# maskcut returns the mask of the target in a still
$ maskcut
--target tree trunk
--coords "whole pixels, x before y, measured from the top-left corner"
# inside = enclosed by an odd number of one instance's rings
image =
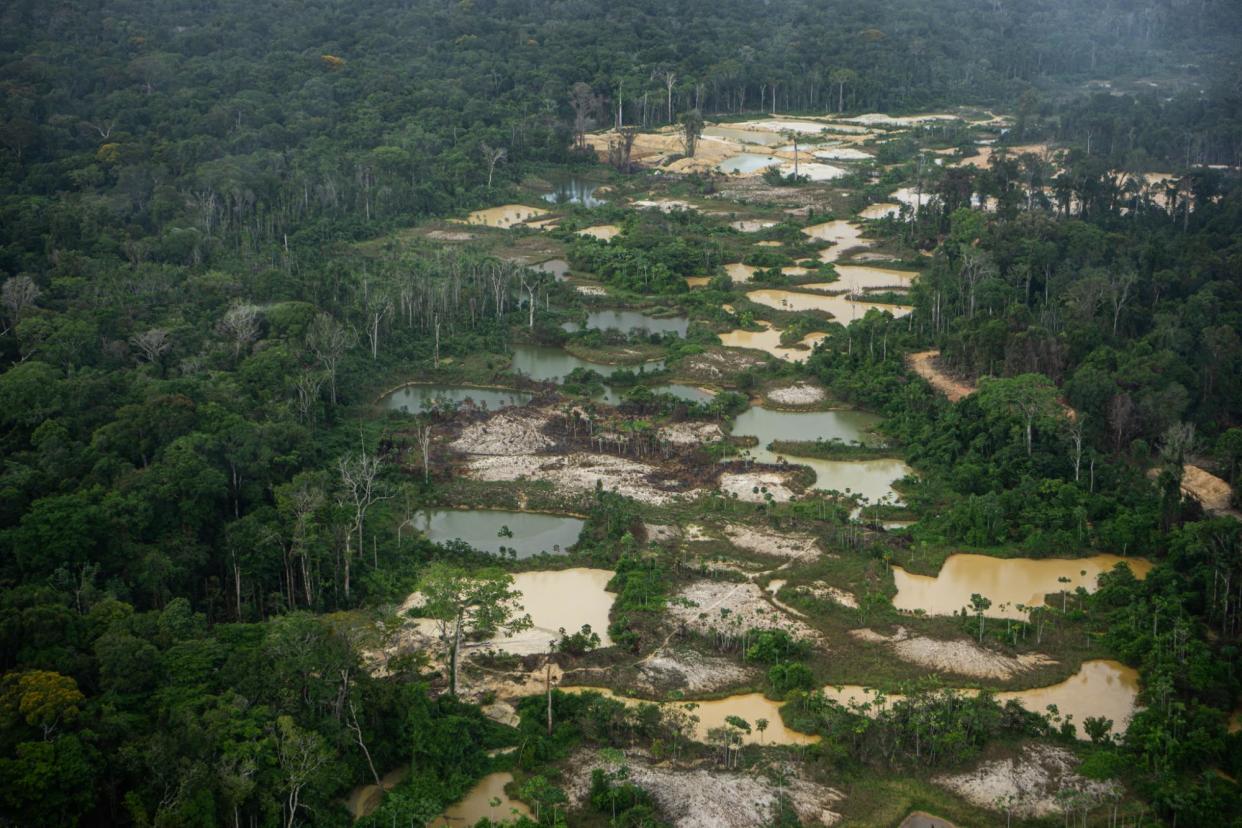
[[[454,635],[454,640],[451,657],[451,683],[450,692],[455,698],[458,694],[459,676],[460,649],[462,636],[462,618],[460,612],[456,619]]]

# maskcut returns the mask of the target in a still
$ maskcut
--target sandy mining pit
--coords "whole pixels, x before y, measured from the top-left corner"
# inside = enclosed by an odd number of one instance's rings
[[[858,640],[882,644],[901,659],[939,672],[952,673],[973,677],[1004,680],[1038,667],[1056,662],[1044,654],[1027,654],[1011,656],[983,647],[968,639],[942,640],[911,634],[901,626],[892,635],[885,635],[867,628],[852,630],[850,634]]]
[[[1057,797],[1058,792],[1066,790],[1082,793],[1097,799],[1102,799],[1115,791],[1115,783],[1090,781],[1077,773],[1078,761],[1072,753],[1064,748],[1045,744],[1027,743],[1022,747],[1018,756],[984,761],[975,770],[961,774],[936,776],[933,781],[961,796],[982,809],[994,809],[998,800],[1008,800],[1014,803],[1012,810],[1014,815],[1025,818],[1049,817],[1063,812],[1063,808]]]
[[[804,406],[818,404],[826,399],[826,393],[823,388],[804,382],[798,382],[791,385],[772,389],[766,392],[765,396],[769,401],[786,406]]]
[[[739,524],[729,524],[724,529],[724,534],[731,544],[740,549],[761,555],[792,560],[804,559],[809,560],[820,556],[823,552],[816,539],[809,535],[778,532],[767,527],[757,528]]]
[[[768,824],[780,797],[784,796],[804,822],[831,826],[840,821],[842,816],[832,809],[846,797],[839,791],[813,782],[798,775],[796,767],[786,768],[790,778],[781,791],[761,773],[716,771],[701,767],[681,769],[663,763],[655,764],[649,756],[637,751],[628,751],[623,762],[629,769],[629,781],[647,791],[677,828],[746,828]],[[568,763],[569,773],[566,788],[571,804],[582,805],[589,794],[592,769],[601,768],[614,772],[617,766],[599,753],[583,750],[574,755]]]
[[[705,635],[714,632],[727,632],[733,635],[740,635],[751,629],[766,629],[783,628],[795,637],[819,642],[823,636],[808,625],[775,608],[769,601],[763,589],[753,582],[736,583],[701,580],[686,586],[669,605],[668,614],[673,621],[689,631]]]

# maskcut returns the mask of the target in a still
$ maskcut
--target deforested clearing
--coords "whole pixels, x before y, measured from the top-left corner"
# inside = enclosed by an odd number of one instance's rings
[[[542,409],[503,410],[486,420],[470,423],[450,445],[454,450],[470,455],[504,455],[509,456],[533,454],[549,449],[556,442],[543,431],[551,420],[551,413]]]
[[[637,461],[605,454],[575,452],[567,455],[509,455],[481,456],[470,459],[465,466],[466,475],[482,481],[497,482],[513,482],[524,480],[549,483],[559,488],[576,493],[593,492],[598,482],[606,490],[646,503],[667,504],[680,497],[692,496],[696,490],[659,479],[659,472],[656,467]]]
[[[1007,802],[1015,815],[1026,818],[1040,818],[1062,813],[1065,809],[1061,799],[1064,792],[1086,795],[1100,801],[1119,790],[1116,783],[1092,781],[1077,773],[1079,761],[1072,752],[1062,747],[1031,742],[1022,745],[1016,756],[985,760],[972,771],[958,774],[946,774],[933,778],[936,783],[957,793],[981,808],[992,808],[999,802]]]
[[[678,599],[669,609],[670,617],[686,629],[704,635],[714,633],[732,637],[739,637],[751,629],[785,629],[793,635],[815,641],[821,640],[820,634],[803,622],[789,616],[770,603],[763,589],[753,582],[736,583],[702,580],[692,583],[679,592]]]
[[[636,752],[627,752],[624,758],[630,781],[649,792],[676,828],[747,828],[767,824],[780,799],[785,798],[800,818],[810,824],[832,826],[840,821],[841,815],[833,808],[846,798],[840,791],[804,779],[791,767],[787,782],[780,788],[759,772],[726,772],[697,768],[680,769],[666,764],[656,764],[648,757]],[[572,773],[568,786],[571,800],[576,803],[584,801],[590,789],[591,773],[596,768],[615,770],[618,764],[602,755],[580,752],[567,763]]]
[[[923,636],[911,635],[904,627],[898,627],[892,635],[885,635],[869,629],[852,630],[851,635],[862,641],[884,644],[898,657],[915,664],[945,673],[954,673],[977,678],[1008,679],[1037,667],[1055,663],[1051,658],[1038,653],[1011,656],[988,649],[968,639],[941,640]]]
[[[734,546],[758,554],[782,558],[800,559],[818,556],[822,552],[815,538],[807,535],[780,533],[765,527],[761,529],[745,525],[731,524],[724,527],[724,534]]]

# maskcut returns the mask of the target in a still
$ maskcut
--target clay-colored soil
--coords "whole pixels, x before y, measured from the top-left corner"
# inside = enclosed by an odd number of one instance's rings
[[[1062,813],[1063,809],[1057,798],[1058,791],[1069,790],[1102,800],[1113,790],[1113,783],[1090,781],[1076,772],[1078,761],[1073,753],[1063,748],[1045,744],[1026,744],[1018,757],[986,761],[972,771],[955,775],[945,775],[934,778],[934,782],[953,791],[979,807],[994,810],[999,800],[1011,802],[1013,815],[1026,818],[1047,817]]]
[[[936,349],[907,355],[907,363],[909,367],[929,382],[934,388],[944,394],[951,402],[955,402],[975,392],[975,387],[954,378],[945,373],[938,367],[937,362],[940,352]]]
[[[865,628],[851,631],[851,635],[860,640],[884,644],[903,660],[940,672],[954,673],[978,678],[1007,679],[1027,670],[1054,662],[1050,658],[1041,654],[1022,655],[1015,657],[987,649],[967,639],[942,640],[921,636],[912,636],[903,628],[899,627],[894,635],[887,636]]]
[[[1199,501],[1205,511],[1215,515],[1226,515],[1242,520],[1242,513],[1230,506],[1231,489],[1227,481],[1218,477],[1195,465],[1185,464],[1183,468],[1183,475],[1181,486],[1183,492]]]
[[[781,795],[790,803],[804,824],[835,825],[842,816],[831,809],[845,797],[840,791],[798,777],[796,767],[789,767],[791,777],[781,791],[762,773],[713,771],[703,768],[680,769],[664,763],[655,765],[645,755],[630,751],[623,761],[629,769],[629,781],[650,793],[673,824],[679,828],[750,828],[768,823]],[[596,767],[612,771],[616,766],[601,755],[582,750],[568,762],[572,773],[566,786],[571,803],[578,805],[584,802],[590,790],[591,773]]]

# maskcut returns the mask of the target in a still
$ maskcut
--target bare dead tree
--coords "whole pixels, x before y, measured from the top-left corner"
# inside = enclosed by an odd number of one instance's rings
[[[671,69],[664,69],[653,72],[653,78],[658,78],[663,82],[666,88],[667,104],[667,119],[669,123],[673,122],[672,110],[673,102],[673,92],[677,77],[676,72]]]
[[[631,172],[631,161],[632,149],[638,133],[637,127],[621,127],[609,141],[608,152],[609,163],[615,168],[626,173]]]
[[[373,360],[377,359],[381,330],[381,324],[391,311],[393,306],[392,300],[388,296],[384,295],[379,297],[369,305],[367,313],[367,322],[366,335],[370,345],[371,354]]]
[[[321,390],[327,378],[323,372],[310,370],[306,370],[299,374],[294,383],[295,398],[294,405],[300,421],[313,426],[315,418],[315,407],[319,399]]]
[[[429,452],[432,433],[432,426],[428,423],[421,423],[417,426],[416,435],[421,450],[424,477],[424,481],[429,481]]]
[[[152,328],[131,338],[130,343],[138,349],[145,361],[152,364],[157,364],[163,356],[171,350],[171,339],[168,331],[160,328]]]
[[[351,451],[337,460],[341,486],[339,502],[352,509],[352,533],[357,535],[360,554],[365,548],[364,526],[367,512],[374,503],[388,498],[378,477],[383,461],[378,455],[369,454],[363,450],[354,455]],[[344,566],[344,592],[347,599],[350,593],[350,549],[347,534],[347,545]]]
[[[253,304],[241,302],[235,302],[226,312],[218,326],[221,333],[233,343],[235,360],[239,357],[242,350],[247,348],[257,340],[260,332],[260,315],[259,308]]]
[[[582,149],[586,146],[585,135],[588,124],[598,107],[601,100],[594,93],[590,85],[583,82],[577,82],[571,87],[570,96],[570,104],[574,114],[574,126],[575,148]]]
[[[28,275],[23,274],[7,279],[0,288],[0,300],[3,304],[8,316],[10,327],[16,327],[26,310],[33,306],[42,293],[39,287]]]
[[[1112,335],[1116,336],[1121,313],[1130,297],[1131,289],[1137,280],[1137,277],[1133,270],[1125,269],[1119,270],[1110,270],[1108,276],[1108,298],[1112,308]]]
[[[497,164],[507,160],[507,149],[503,148],[494,148],[486,143],[481,143],[481,150],[488,167],[487,187],[490,191],[492,185],[494,172]]]
[[[528,328],[533,329],[534,316],[538,291],[546,285],[546,273],[527,268],[523,268],[519,275],[519,280],[523,289],[528,295]]]
[[[330,398],[333,406],[337,405],[337,372],[340,361],[355,342],[352,332],[327,313],[319,313],[311,323],[306,334],[306,345],[326,373],[330,388]]]
[[[107,140],[110,136],[116,124],[116,118],[111,119],[85,122],[85,125],[90,127],[95,130],[102,139]]]

